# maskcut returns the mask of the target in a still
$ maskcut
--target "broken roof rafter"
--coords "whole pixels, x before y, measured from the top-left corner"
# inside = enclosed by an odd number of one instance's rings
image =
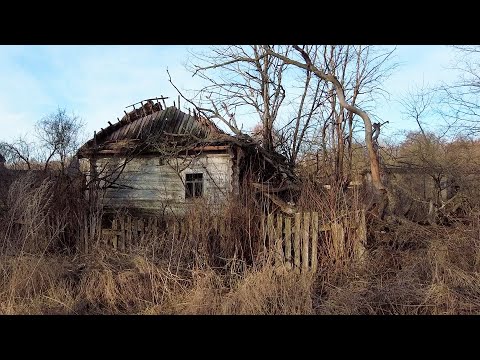
[[[216,126],[212,121],[203,118],[195,114],[193,116],[180,110],[174,106],[164,108],[159,107],[159,110],[131,120],[128,113],[118,122],[113,124],[109,121],[109,126],[95,134],[93,138],[83,145],[79,150],[79,156],[86,156],[95,152],[109,149],[111,151],[113,146],[125,149],[131,146],[150,141],[153,139],[160,141],[162,137],[177,135],[201,139],[210,139],[215,142],[222,138],[225,140],[230,137]]]
[[[161,96],[159,97],[151,98],[142,100],[133,104],[129,105],[124,108],[127,108],[132,107],[138,104],[143,104],[143,102],[146,102],[156,100],[158,104],[159,100],[165,100],[170,98],[168,97]]]

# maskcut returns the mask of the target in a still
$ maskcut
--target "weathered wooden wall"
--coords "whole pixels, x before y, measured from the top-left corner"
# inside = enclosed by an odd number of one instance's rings
[[[203,173],[204,184],[203,189],[204,198],[211,204],[221,204],[228,196],[232,189],[232,162],[230,154],[211,154],[207,153],[196,157],[176,158],[162,161],[158,156],[141,156],[127,162],[115,183],[115,188],[108,188],[105,193],[104,201],[105,207],[115,209],[126,208],[139,210],[143,212],[172,214],[184,213],[185,204],[193,200],[185,198],[185,179],[187,173]],[[108,172],[110,179],[114,180],[120,171],[112,171],[125,162],[125,158],[104,157],[96,160],[96,170],[100,177]],[[99,185],[105,185],[104,181]]]

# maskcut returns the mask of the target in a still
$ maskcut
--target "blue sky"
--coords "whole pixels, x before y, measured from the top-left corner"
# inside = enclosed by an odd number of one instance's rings
[[[456,79],[458,73],[450,68],[455,57],[455,53],[449,46],[429,45],[413,45],[409,46],[403,45],[397,46],[396,55],[396,61],[400,62],[400,65],[384,84],[384,88],[390,93],[389,99],[379,102],[378,106],[375,110],[377,117],[383,122],[388,120],[390,124],[386,124],[385,130],[388,135],[393,136],[405,131],[406,130],[418,130],[416,122],[412,119],[406,118],[402,113],[402,107],[398,102],[405,93],[410,90],[414,90],[416,86],[433,86],[438,85],[442,82],[451,83]],[[429,129],[433,130],[439,126],[444,125],[436,116],[429,119],[425,117],[425,130]]]
[[[90,138],[94,131],[107,126],[107,121],[115,122],[117,117],[121,117],[126,106],[143,99],[161,95],[170,96],[170,102],[177,99],[176,91],[168,82],[167,67],[176,83],[182,90],[200,87],[201,79],[194,78],[185,70],[183,65],[188,55],[187,49],[194,46],[90,46],[0,46],[0,140],[11,140],[20,135],[34,135],[34,124],[37,120],[61,107],[80,116],[86,124],[86,133]],[[379,119],[391,121],[385,129],[389,136],[403,129],[415,129],[415,122],[402,118],[400,105],[395,101],[411,87],[423,83],[432,85],[440,81],[451,81],[455,75],[452,71],[446,70],[453,57],[451,49],[445,46],[415,46],[397,46],[396,60],[403,63],[385,83],[385,88],[390,94],[390,99],[379,103],[375,113]],[[249,129],[253,124],[247,120],[243,127]],[[431,127],[438,124],[431,121]]]

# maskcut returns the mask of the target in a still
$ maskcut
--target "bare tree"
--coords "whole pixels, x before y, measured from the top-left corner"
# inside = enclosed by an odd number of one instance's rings
[[[284,84],[284,78],[286,70],[286,64],[279,59],[268,54],[266,46],[253,45],[249,46],[217,46],[211,47],[208,53],[194,53],[194,62],[188,64],[193,73],[208,81],[209,85],[202,89],[195,100],[200,103],[204,109],[208,108],[213,109],[211,114],[224,121],[229,128],[237,134],[241,132],[236,121],[235,114],[245,108],[252,108],[258,115],[262,122],[263,136],[262,146],[268,151],[273,151],[273,126],[286,95]],[[284,55],[288,55],[290,46],[274,46],[275,50]],[[223,112],[224,116],[218,116]]]
[[[4,155],[7,162],[13,164],[14,167],[21,166],[26,166],[28,170],[32,168],[32,154],[33,144],[27,140],[26,136],[20,136],[15,140],[11,142],[4,142],[6,141],[0,143],[0,152]]]
[[[437,87],[437,96],[439,96],[439,112],[443,117],[448,126],[447,130],[454,131],[471,135],[478,135],[480,131],[479,121],[480,117],[480,46],[477,45],[473,46],[451,46],[457,55],[449,71],[456,71],[458,74],[455,81],[443,84]]]
[[[76,114],[68,115],[65,109],[58,108],[57,111],[46,116],[39,120],[36,125],[37,136],[40,141],[40,145],[45,151],[45,169],[47,168],[50,161],[56,158],[60,161],[62,172],[65,168],[67,158],[75,153],[80,143],[81,130],[84,126],[83,121]]]
[[[366,109],[378,95],[383,93],[382,87],[383,81],[398,65],[390,60],[394,50],[385,50],[371,46],[337,45],[321,45],[323,46],[301,47],[310,57],[313,64],[319,68],[326,69],[337,78],[343,88],[346,101],[351,105],[361,104]],[[306,139],[300,139],[311,145],[310,152],[315,151],[315,147],[321,146],[316,152],[321,151],[323,159],[322,170],[331,169],[331,182],[347,183],[352,174],[352,162],[355,145],[354,133],[359,126],[357,116],[354,112],[347,109],[339,102],[335,93],[335,85],[324,80],[315,75],[313,81],[317,83],[316,89],[322,89],[315,95],[315,99],[312,105],[316,109],[311,124],[317,130]],[[379,131],[374,131],[372,137],[379,137]]]
[[[335,74],[331,72],[329,68],[324,69],[320,68],[313,63],[311,55],[302,47],[295,45],[293,47],[296,51],[296,57],[292,56],[288,57],[283,54],[277,52],[271,47],[267,47],[267,54],[278,58],[286,63],[311,72],[324,81],[328,82],[334,86],[335,94],[341,106],[346,110],[361,117],[364,123],[365,129],[365,141],[368,153],[373,186],[381,193],[385,193],[385,187],[382,182],[380,175],[380,169],[378,152],[375,150],[372,138],[373,134],[373,130],[371,118],[367,112],[352,104],[347,102],[343,85]],[[386,196],[382,196],[384,201],[386,201]]]
[[[418,125],[419,129],[425,138],[427,137],[425,130],[424,118],[429,115],[432,111],[433,102],[434,98],[434,94],[432,90],[425,86],[425,84],[420,85],[422,86],[417,86],[411,89],[403,95],[399,102],[403,108],[402,113],[407,119],[413,119],[416,123]]]

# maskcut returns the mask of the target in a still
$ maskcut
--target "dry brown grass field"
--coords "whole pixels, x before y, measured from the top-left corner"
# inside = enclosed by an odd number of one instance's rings
[[[40,180],[28,176],[13,183],[9,190],[8,207],[2,218],[0,268],[0,314],[476,314],[480,312],[480,279],[478,274],[480,257],[479,220],[473,215],[464,221],[444,226],[420,225],[407,220],[394,222],[371,220],[368,224],[368,254],[363,262],[336,258],[326,243],[321,253],[322,259],[316,274],[278,273],[267,252],[260,252],[247,262],[231,252],[233,248],[246,247],[260,236],[254,232],[239,231],[255,217],[248,206],[234,205],[225,211],[235,215],[236,223],[230,222],[231,231],[221,249],[206,246],[206,238],[201,232],[182,243],[170,240],[163,234],[148,238],[127,252],[115,251],[94,240],[88,254],[76,251],[68,238],[78,224],[76,213],[84,205],[75,203],[74,193],[57,191],[63,184],[57,179],[48,178]],[[304,195],[326,219],[333,202],[316,200],[310,192]],[[214,259],[219,254],[222,260]]]

